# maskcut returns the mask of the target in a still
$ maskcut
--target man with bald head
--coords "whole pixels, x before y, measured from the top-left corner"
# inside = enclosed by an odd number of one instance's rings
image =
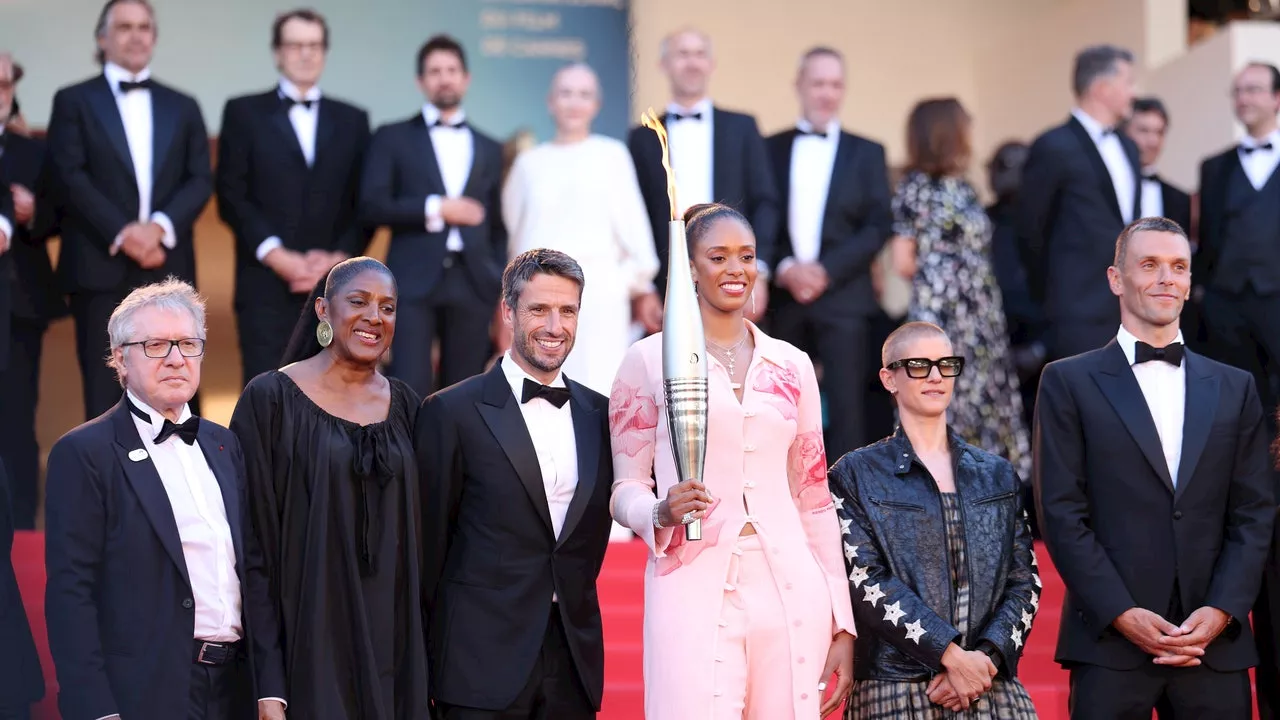
[[[672,168],[677,180],[677,218],[691,205],[719,201],[732,206],[748,218],[756,236],[758,263],[762,276],[768,276],[767,261],[772,255],[779,222],[778,196],[765,146],[754,117],[715,106],[709,95],[710,76],[715,66],[711,39],[695,29],[682,29],[667,36],[662,42],[660,65],[670,83],[671,100],[661,118],[669,137]],[[665,288],[669,241],[668,223],[672,216],[657,134],[645,127],[632,128],[628,140],[651,225],[661,268],[657,280],[660,289]],[[756,283],[754,297],[747,309],[752,320],[763,315],[767,302],[767,282]]]

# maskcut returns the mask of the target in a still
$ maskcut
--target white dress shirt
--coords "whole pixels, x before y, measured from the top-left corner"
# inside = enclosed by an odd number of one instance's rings
[[[126,392],[130,401],[152,419],[149,423],[131,414],[150,460],[155,467],[170,501],[180,538],[195,603],[195,639],[219,642],[236,642],[242,637],[241,596],[232,537],[220,486],[198,443],[188,445],[176,434],[157,446],[152,440],[161,432],[165,417],[140,400],[131,390]],[[184,422],[192,416],[185,405],[177,422]]]
[[[139,89],[124,93],[119,88],[121,81],[139,82],[150,79],[150,71],[147,67],[135,75],[110,61],[104,65],[104,75],[116,100],[133,163],[139,201],[138,223],[154,222],[163,228],[162,245],[169,250],[176,246],[176,234],[171,220],[162,212],[153,212],[154,128],[151,90]],[[123,238],[118,236],[113,243],[117,247],[123,243]]]
[[[1096,120],[1079,108],[1074,108],[1071,113],[1084,127],[1095,144],[1110,175],[1123,220],[1127,224],[1133,221],[1134,195],[1136,188],[1136,179],[1120,138],[1113,129],[1106,128]]]
[[[501,360],[502,370],[514,394],[537,454],[555,536],[559,538],[578,483],[577,449],[570,402],[558,408],[544,398],[535,398],[526,403],[521,403],[525,378],[539,383],[518,366],[508,351]],[[547,385],[553,387],[566,387],[563,373],[558,373],[555,379]]]
[[[454,198],[462,196],[470,174],[474,158],[474,138],[470,129],[465,124],[460,127],[434,126],[441,116],[440,110],[428,102],[424,107],[422,113],[427,126],[446,193],[445,197]],[[425,208],[427,232],[439,232],[445,229],[445,222],[441,214],[442,197],[438,195],[427,196]],[[451,252],[462,252],[463,242],[459,229],[454,227],[449,229],[445,248]],[[459,109],[447,124],[456,126],[466,121],[465,110]]]
[[[1238,152],[1241,164],[1248,178],[1255,189],[1260,190],[1265,186],[1280,163],[1280,130],[1276,130],[1261,141],[1247,136],[1241,141]],[[1269,149],[1256,149],[1251,152],[1246,153],[1243,148],[1256,148],[1269,143],[1273,146]]]
[[[780,273],[794,262],[815,262],[820,255],[823,223],[834,165],[840,138],[840,126],[834,119],[820,135],[812,134],[815,128],[806,119],[800,119],[796,125],[800,131],[793,140],[791,163],[789,171],[790,193],[788,199],[788,229],[791,241],[792,256],[782,260],[778,267]]]
[[[1182,450],[1186,387],[1185,374],[1185,356],[1182,364],[1176,366],[1164,361],[1150,361],[1135,365],[1137,338],[1121,325],[1117,333],[1117,341],[1126,356],[1145,399],[1159,437],[1172,482],[1177,483]],[[1174,342],[1183,343],[1183,336],[1180,330]]]
[[[1155,175],[1155,168],[1144,168],[1142,172],[1140,204],[1140,212],[1142,217],[1164,217],[1163,194],[1163,185]]]
[[[712,100],[705,98],[690,108],[684,108],[674,103],[667,107],[668,117],[665,124],[671,156],[670,160],[677,188],[677,215],[682,216],[686,209],[693,205],[714,202],[713,170],[714,166]],[[700,118],[675,119],[674,114],[684,115],[701,114]]]
[[[293,104],[288,111],[288,117],[293,128],[308,168],[314,166],[316,135],[319,113],[319,102],[322,94],[318,87],[313,87],[304,94],[289,80],[281,77],[277,93],[283,103],[285,98],[303,102],[311,101],[310,107],[300,104]],[[284,242],[277,236],[271,236],[262,241],[257,247],[255,255],[260,263],[271,251],[282,246]]]

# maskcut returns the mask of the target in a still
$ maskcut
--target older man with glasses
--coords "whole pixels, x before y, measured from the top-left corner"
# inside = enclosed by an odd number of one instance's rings
[[[64,718],[101,719],[183,718],[217,720],[284,717],[284,675],[278,628],[262,560],[248,512],[243,455],[236,437],[227,429],[193,415],[188,405],[199,385],[206,336],[204,303],[189,284],[173,279],[133,290],[112,313],[108,325],[111,351],[109,362],[125,391],[114,409],[66,434],[52,449],[48,467],[46,611],[50,646],[57,672],[60,711]]]

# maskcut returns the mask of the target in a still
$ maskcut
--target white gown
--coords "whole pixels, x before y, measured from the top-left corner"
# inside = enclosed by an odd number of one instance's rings
[[[651,288],[659,266],[651,230],[629,151],[622,142],[593,134],[585,140],[570,144],[543,143],[518,155],[502,192],[503,218],[510,235],[510,257],[530,249],[545,248],[566,252],[582,266],[585,280],[575,344],[562,369],[565,375],[607,396],[626,351],[636,338],[632,329],[631,296]]]

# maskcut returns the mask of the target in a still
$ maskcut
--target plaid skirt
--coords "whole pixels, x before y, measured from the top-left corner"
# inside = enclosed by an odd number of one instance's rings
[[[928,681],[911,682],[866,680],[856,681],[846,717],[850,720],[1036,720],[1037,714],[1028,693],[1019,681],[995,678],[990,690],[982,695],[967,711],[953,712],[933,703],[927,696]]]
[[[927,691],[930,681],[892,681],[869,679],[856,681],[846,712],[846,720],[1036,720],[1037,714],[1028,693],[1017,679],[995,678],[990,690],[983,694],[967,711],[952,712],[928,699]],[[953,606],[952,624],[962,633],[962,645],[968,636],[969,596],[970,581],[967,575],[967,553],[958,499],[955,493],[942,493],[943,506],[953,587],[956,591]]]

